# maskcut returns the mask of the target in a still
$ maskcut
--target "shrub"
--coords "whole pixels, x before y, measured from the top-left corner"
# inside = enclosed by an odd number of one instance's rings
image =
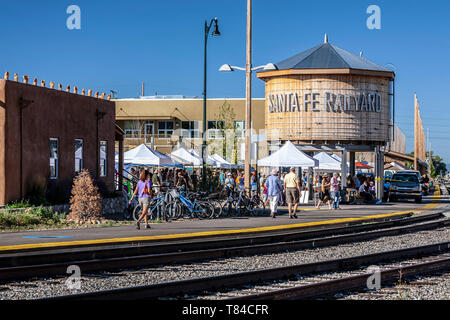
[[[5,206],[8,209],[12,209],[25,208],[32,207],[32,204],[27,200],[20,200],[22,201],[13,202]]]
[[[71,206],[71,212],[67,219],[79,223],[93,222],[101,220],[102,206],[102,199],[97,188],[94,184],[93,180],[88,171],[89,170],[83,169],[74,180],[72,191],[72,195],[70,200]]]
[[[33,209],[30,213],[38,217],[44,222],[51,224],[53,223],[57,223],[65,219],[65,214],[60,214],[56,212],[49,208],[45,208],[42,206]]]
[[[31,228],[34,226],[42,225],[46,225],[65,224],[65,218],[64,214],[61,215],[47,208],[40,207],[38,208],[29,208],[22,212],[12,212],[9,210],[5,210],[0,213],[0,228],[13,228],[22,227]]]

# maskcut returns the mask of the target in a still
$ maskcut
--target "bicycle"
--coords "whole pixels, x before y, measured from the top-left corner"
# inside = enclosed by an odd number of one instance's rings
[[[222,208],[220,199],[220,193],[216,193],[210,194],[207,192],[197,192],[195,193],[190,193],[187,197],[190,201],[194,201],[196,199],[201,202],[204,203],[206,202],[210,204],[214,207],[214,212],[207,218],[211,219],[215,218],[221,215],[222,211]]]
[[[263,215],[265,212],[265,206],[264,202],[260,199],[258,195],[253,195],[252,197],[248,197],[245,193],[245,191],[241,191],[238,198],[236,202],[236,213],[241,215],[242,216],[244,215],[257,216],[259,212],[261,210]]]
[[[198,201],[196,198],[192,201],[174,189],[169,192],[174,200],[167,202],[164,210],[166,219],[170,219],[171,216],[177,219],[181,217],[186,218],[193,218],[206,219],[213,215],[214,215],[214,206],[210,203],[206,201]]]
[[[253,211],[254,208],[251,206],[250,199],[245,195],[245,191],[241,190],[237,199],[235,203],[235,214],[238,215],[243,216],[244,214],[249,213],[252,215]]]
[[[236,192],[229,188],[224,189],[226,190],[224,191],[228,193],[228,195],[226,198],[225,202],[221,201],[221,209],[220,211],[222,216],[232,216],[234,213],[234,209],[236,205]]]
[[[128,204],[127,205],[123,212],[123,216],[125,220],[129,220],[132,217],[133,211],[136,205],[137,205],[137,201],[134,199],[132,205]],[[122,191],[123,196],[127,199],[127,204],[128,202],[128,194],[127,189],[126,191],[125,188]]]
[[[250,203],[254,208],[254,210],[258,208],[261,214],[261,215],[265,215],[266,211],[266,207],[264,202],[260,197],[258,194],[254,194],[250,199]]]
[[[150,220],[154,220],[156,219],[158,215],[156,211],[157,211],[162,208],[162,214],[159,215],[159,218],[166,219],[165,214],[165,208],[164,204],[165,200],[165,196],[161,194],[161,196],[151,199],[149,202],[148,212],[148,216]],[[136,205],[133,211],[133,217],[134,221],[138,221],[138,220],[142,213],[143,208],[138,204],[139,205]],[[161,214],[161,209],[160,212]]]

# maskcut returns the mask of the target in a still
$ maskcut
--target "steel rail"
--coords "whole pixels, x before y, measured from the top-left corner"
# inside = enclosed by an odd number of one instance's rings
[[[43,298],[38,300],[50,301],[65,300],[122,300],[153,299],[197,293],[225,288],[239,287],[246,284],[283,279],[295,276],[301,274],[307,274],[340,270],[349,270],[356,269],[363,265],[379,263],[396,259],[403,259],[428,255],[446,252],[450,250],[450,242],[444,242],[430,245],[382,252],[360,256],[319,262],[245,272],[207,277],[142,286],[122,288],[54,297]]]
[[[374,274],[368,273],[360,275],[350,276],[339,279],[324,281],[312,284],[304,285],[262,293],[251,295],[246,295],[225,299],[226,300],[291,300],[310,299],[322,297],[327,297],[337,293],[349,291],[358,291],[367,288],[367,279]],[[406,278],[423,274],[429,274],[444,270],[449,270],[450,266],[450,256],[445,258],[399,267],[381,271],[379,275],[381,280],[381,284],[391,284],[396,281],[405,279]]]
[[[66,274],[69,265],[77,265],[81,269],[83,273],[128,268],[147,267],[153,265],[183,263],[188,263],[205,260],[227,258],[234,256],[241,256],[266,253],[279,252],[280,248],[284,250],[296,250],[316,248],[373,239],[383,236],[392,236],[420,230],[427,230],[446,226],[450,225],[450,219],[435,221],[401,227],[335,236],[288,242],[281,242],[211,249],[192,251],[165,253],[126,257],[85,260],[53,263],[49,264],[39,264],[15,267],[8,267],[0,268],[0,282],[38,277],[47,277]]]

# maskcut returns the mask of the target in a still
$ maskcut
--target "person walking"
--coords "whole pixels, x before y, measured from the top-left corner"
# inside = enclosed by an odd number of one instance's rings
[[[297,218],[296,212],[298,207],[299,198],[301,194],[301,186],[299,178],[295,172],[295,168],[290,168],[290,173],[285,176],[284,182],[284,186],[286,194],[286,201],[288,205],[289,217],[290,219]],[[294,203],[294,209],[292,214],[292,206]]]
[[[319,209],[320,209],[321,204],[324,203],[328,204],[330,210],[331,210],[331,206],[330,187],[330,180],[327,173],[325,173],[322,180],[321,187],[322,192],[321,193],[318,204],[316,208]]]
[[[138,200],[139,204],[142,208],[142,213],[137,222],[137,229],[140,230],[140,221],[145,217],[146,229],[149,229],[150,227],[148,223],[148,216],[149,200],[151,196],[152,192],[152,183],[149,179],[149,172],[146,170],[142,171],[138,182],[135,190],[129,202],[130,205],[133,199],[136,194],[138,194]]]
[[[330,184],[331,198],[333,202],[332,203],[332,210],[336,210],[339,209],[340,195],[339,187],[340,187],[339,175],[338,173],[334,173],[333,177],[331,179]]]
[[[265,184],[265,186],[269,189],[267,190],[268,198],[270,201],[271,216],[272,218],[276,218],[278,203],[279,196],[282,191],[283,187],[279,178],[278,177],[278,172],[277,168],[272,170],[272,175],[267,178]]]
[[[253,171],[250,179],[251,179],[250,183],[251,189],[251,197],[256,196],[258,192],[258,181],[256,173],[256,171],[257,170]]]

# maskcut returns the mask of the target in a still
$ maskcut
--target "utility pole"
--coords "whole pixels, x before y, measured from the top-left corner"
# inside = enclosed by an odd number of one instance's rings
[[[432,163],[431,146],[431,142],[429,136],[429,128],[427,128],[427,132],[428,148],[428,176],[431,177],[431,169]]]
[[[416,94],[414,96],[415,103],[414,110],[414,170],[418,170],[418,155],[419,151],[418,144],[418,105]]]
[[[252,62],[252,0],[247,0],[247,36],[246,69],[246,102],[245,131],[245,187],[246,191],[250,194],[250,186],[251,164],[251,123],[252,119],[251,108],[251,84]]]
[[[143,81],[142,84],[142,92],[141,96],[144,97],[145,95],[145,85]]]

